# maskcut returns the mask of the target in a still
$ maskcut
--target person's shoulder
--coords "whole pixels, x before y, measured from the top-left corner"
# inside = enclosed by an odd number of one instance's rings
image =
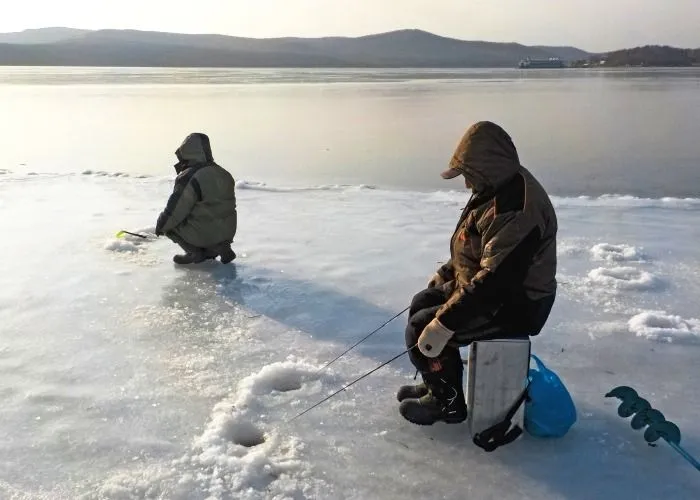
[[[206,165],[189,166],[179,174],[176,178],[176,184],[184,186],[190,183],[192,180],[197,178],[202,170],[206,168]]]
[[[191,173],[191,168],[189,167],[181,171],[176,177],[176,181],[181,180],[184,178],[188,177]]]
[[[519,172],[529,185],[530,184],[537,186],[540,190],[546,191],[542,185],[535,175],[529,170],[525,167],[521,165]]]
[[[228,171],[223,167],[217,163],[213,162],[212,162],[201,165],[199,168],[200,171],[213,172],[224,172],[228,173]]]
[[[235,183],[233,176],[227,169],[216,163],[212,163],[207,166],[211,168],[210,172],[215,172],[218,177],[222,178],[227,179],[231,182]]]

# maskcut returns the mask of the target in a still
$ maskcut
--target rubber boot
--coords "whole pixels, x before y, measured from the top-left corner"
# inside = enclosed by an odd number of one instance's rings
[[[204,252],[193,252],[195,253],[178,254],[173,257],[173,261],[177,264],[181,265],[196,264],[200,263],[207,259],[212,257],[207,257]]]
[[[401,402],[407,399],[418,399],[428,394],[429,390],[425,382],[417,385],[405,385],[400,387],[397,393],[397,400]]]
[[[218,247],[217,251],[220,257],[220,259],[223,264],[227,264],[231,262],[236,258],[236,254],[232,249],[230,243],[223,243]]]
[[[463,422],[467,417],[467,410],[463,392],[459,386],[452,386],[442,381],[438,384],[429,384],[429,393],[418,399],[409,399],[402,401],[399,410],[402,416],[407,420],[417,425],[431,425],[440,421],[451,424]]]
[[[458,350],[441,359],[442,369],[436,372],[423,372],[422,377],[429,392],[418,399],[406,399],[402,401],[399,410],[402,416],[409,421],[418,425],[431,425],[440,421],[447,423],[461,423],[467,418],[467,411],[462,382],[463,374],[463,368]]]

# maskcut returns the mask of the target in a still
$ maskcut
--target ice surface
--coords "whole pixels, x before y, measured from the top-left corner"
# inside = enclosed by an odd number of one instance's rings
[[[113,237],[121,229],[149,233],[172,188],[172,178],[139,178],[97,173],[93,175],[29,175],[10,173],[0,176],[0,232],[11,237],[0,262],[0,390],[4,405],[0,417],[0,498],[63,499],[458,499],[700,499],[698,473],[663,443],[654,449],[616,413],[618,403],[603,396],[616,385],[631,385],[680,428],[687,451],[700,456],[700,391],[697,387],[700,279],[698,199],[642,199],[622,196],[554,198],[559,218],[559,295],[546,329],[533,340],[533,350],[565,380],[579,408],[579,421],[563,440],[541,440],[528,436],[489,455],[472,445],[465,426],[416,427],[400,418],[394,392],[415,374],[405,356],[294,421],[290,419],[403,349],[404,315],[324,371],[319,368],[404,307],[447,257],[450,236],[467,196],[461,192],[403,192],[352,186],[290,186],[238,181],[239,231],[234,247],[239,257],[231,266],[209,261],[186,269],[172,265],[171,256],[180,250],[165,238]]]

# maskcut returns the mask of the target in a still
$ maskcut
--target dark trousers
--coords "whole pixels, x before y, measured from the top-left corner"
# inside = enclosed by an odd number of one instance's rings
[[[416,346],[419,337],[427,324],[434,319],[438,309],[450,298],[445,286],[426,289],[415,295],[410,306],[408,323],[406,329],[405,336],[406,348],[412,348],[409,352],[409,357],[414,366],[420,371],[426,384],[434,388],[437,379],[461,389],[463,369],[459,348],[478,340],[501,338],[508,335],[506,328],[491,316],[481,315],[475,315],[463,323],[463,327],[455,333],[449,344],[438,357],[430,359],[424,356]]]

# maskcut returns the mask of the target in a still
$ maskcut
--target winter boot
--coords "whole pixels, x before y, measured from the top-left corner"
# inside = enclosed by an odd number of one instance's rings
[[[397,393],[397,398],[400,403],[406,399],[418,399],[428,394],[429,390],[425,383],[423,383],[416,385],[405,385],[400,387]]]
[[[184,265],[193,264],[197,264],[202,262],[208,258],[204,252],[193,252],[195,253],[178,254],[173,257],[173,261],[177,264]]]
[[[450,377],[444,370],[440,372],[422,374],[429,392],[418,399],[409,399],[402,401],[399,410],[402,416],[407,420],[418,425],[431,425],[440,421],[451,424],[463,422],[467,417],[467,410],[461,382],[461,372]]]
[[[231,262],[236,258],[236,254],[232,249],[229,243],[224,243],[219,246],[218,251],[219,256],[220,254],[220,259],[223,264],[227,264]]]

